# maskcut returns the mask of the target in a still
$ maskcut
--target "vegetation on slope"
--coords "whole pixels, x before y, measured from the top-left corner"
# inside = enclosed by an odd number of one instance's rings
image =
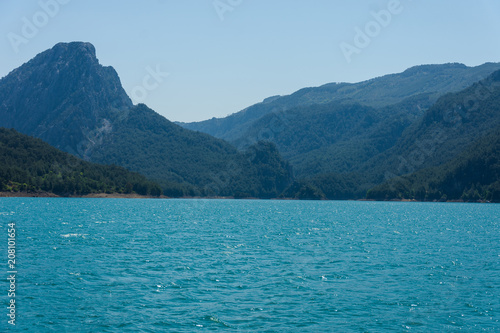
[[[378,109],[357,104],[347,103],[343,104],[335,103],[296,108],[285,112],[274,113],[264,116],[252,125],[245,136],[244,141],[235,142],[239,146],[245,146],[259,140],[265,140],[275,143],[284,158],[289,159],[298,177],[309,177],[324,173],[337,172],[350,172],[355,170],[369,159],[393,146],[406,128],[422,115],[422,106],[429,103],[429,95],[420,95],[408,99],[396,105]]]
[[[281,168],[280,164],[266,165],[260,160],[253,162],[251,156],[239,151],[229,143],[202,133],[190,131],[172,123],[143,105],[134,106],[122,87],[118,75],[112,68],[100,65],[93,46],[88,43],[75,42],[57,44],[51,49],[41,53],[0,80],[0,126],[14,128],[22,133],[40,138],[57,148],[89,161],[104,164],[115,164],[140,173],[160,183],[167,196],[251,196],[262,197],[277,196],[289,184],[283,184],[280,177],[291,178],[290,167]],[[269,146],[263,146],[268,152],[281,162],[278,152]],[[273,178],[277,182],[270,185]]]
[[[84,161],[64,152],[60,151],[39,139],[33,138],[19,133],[12,129],[0,128],[0,191],[25,192],[48,192],[60,195],[84,195],[94,193],[122,193],[126,194],[134,192],[141,195],[149,195],[158,196],[162,193],[159,185],[148,180],[144,176],[130,172],[121,167],[98,165]]]
[[[500,127],[500,70],[485,79],[460,92],[446,95],[439,99],[434,105],[415,121],[409,122],[398,116],[397,108],[393,108],[393,112],[389,113],[385,120],[378,123],[363,135],[352,136],[346,140],[301,156],[301,163],[308,161],[309,168],[300,168],[297,173],[301,176],[302,180],[315,187],[330,199],[362,199],[368,190],[395,177],[413,173],[423,169],[440,166],[456,158],[473,143],[478,141],[486,134]],[[396,199],[402,197],[399,193],[387,191],[388,198]],[[448,193],[448,188],[438,188],[444,195]],[[417,181],[425,188],[425,181]],[[371,192],[370,198],[374,198],[375,192]],[[402,107],[403,113],[398,114],[404,116],[406,111]],[[456,192],[450,198],[457,198]],[[387,196],[375,195],[381,199]],[[335,169],[327,169],[333,165]]]
[[[412,199],[422,201],[449,200],[478,201],[478,200],[500,202],[500,126],[489,135],[478,141],[461,154],[449,162],[439,166],[424,169],[410,175],[395,178],[368,191],[366,198],[380,200],[403,199]]]
[[[242,153],[228,143],[205,134],[187,130],[169,121],[144,105],[138,105],[130,110],[126,119],[116,123],[113,131],[93,153],[90,160],[101,163],[113,163],[141,173],[158,182],[168,196],[225,196],[248,197],[277,197],[288,185],[286,179],[291,178],[291,170],[281,158],[277,150],[270,144],[251,147],[247,153]],[[266,159],[260,158],[264,151],[271,156]]]
[[[168,196],[291,197],[313,199],[362,199],[367,191],[395,177],[443,165],[463,153],[464,149],[487,133],[500,126],[500,71],[458,93],[451,93],[438,99],[444,93],[462,89],[499,68],[500,64],[491,63],[472,68],[459,64],[417,66],[399,74],[388,75],[356,84],[328,84],[321,87],[303,89],[289,96],[275,96],[229,117],[185,126],[207,132],[230,141],[237,146],[203,133],[191,131],[174,124],[143,105],[133,106],[113,69],[99,64],[91,43],[59,43],[0,80],[0,126],[12,127],[23,133],[41,138],[56,147],[92,162],[118,165],[142,174],[159,183],[161,191],[156,187],[135,188],[141,192],[162,192]],[[46,189],[63,193],[80,193],[96,191],[131,191],[129,183],[114,177],[110,183],[106,173],[90,174],[83,172],[66,174],[54,164],[51,170],[16,167],[22,160],[2,165],[6,173],[2,187],[8,189]],[[417,182],[425,189],[427,197],[435,190],[448,197],[448,190],[426,185],[422,177]],[[488,197],[475,185],[480,197]],[[125,169],[115,169],[114,174],[120,174]],[[295,180],[290,165],[294,166]]]

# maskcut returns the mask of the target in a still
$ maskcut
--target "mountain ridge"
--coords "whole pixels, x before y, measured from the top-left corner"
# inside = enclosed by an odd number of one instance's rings
[[[177,124],[189,129],[202,132],[233,142],[241,138],[241,134],[246,132],[255,121],[267,114],[286,111],[291,108],[309,106],[316,104],[355,102],[374,107],[383,107],[402,102],[404,99],[424,93],[431,93],[431,100],[436,101],[443,93],[458,91],[484,78],[496,70],[500,70],[500,63],[489,62],[478,66],[468,68],[465,64],[453,63],[438,65],[421,65],[412,67],[401,73],[390,74],[356,83],[329,83],[316,87],[303,88],[289,95],[277,97],[269,102],[263,102],[255,104],[224,118],[214,118],[199,122],[184,123],[178,122]],[[399,78],[403,80],[393,81]]]

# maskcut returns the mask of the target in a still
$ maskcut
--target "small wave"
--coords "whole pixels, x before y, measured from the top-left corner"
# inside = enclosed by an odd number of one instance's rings
[[[61,234],[61,237],[67,238],[74,237],[79,237],[86,238],[84,237],[89,235],[88,234]]]

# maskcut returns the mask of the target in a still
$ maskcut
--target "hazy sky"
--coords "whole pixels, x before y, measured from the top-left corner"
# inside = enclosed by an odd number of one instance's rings
[[[191,121],[227,116],[270,96],[289,94],[303,87],[316,86],[331,82],[356,82],[391,73],[400,72],[414,65],[434,63],[459,62],[474,66],[487,62],[500,62],[500,1],[496,0],[399,0],[138,0],[0,0],[0,78],[36,55],[59,42],[86,41],[95,45],[100,63],[116,69],[126,90],[135,102],[143,102],[172,121]]]

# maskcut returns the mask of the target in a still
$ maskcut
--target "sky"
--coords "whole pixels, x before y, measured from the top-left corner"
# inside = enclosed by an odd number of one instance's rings
[[[414,65],[459,62],[473,67],[486,62],[500,62],[500,1],[492,0],[222,0],[0,0],[0,78],[59,42],[82,41],[93,43],[101,65],[115,67],[125,89],[135,104],[144,103],[170,120],[188,122],[228,116],[273,95],[286,95],[305,87],[319,86],[331,82],[358,82],[387,74],[401,72]]]

